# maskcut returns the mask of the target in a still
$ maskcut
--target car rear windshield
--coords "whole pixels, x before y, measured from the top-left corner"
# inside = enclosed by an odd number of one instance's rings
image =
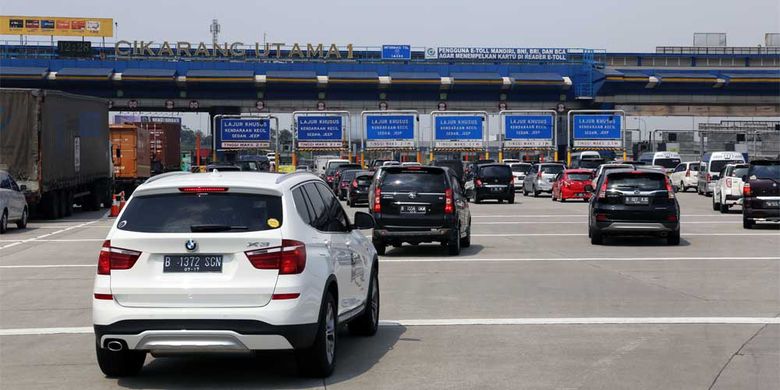
[[[712,160],[710,163],[710,172],[720,172],[725,166],[729,164],[742,163],[742,161],[728,160]]]
[[[605,160],[601,159],[584,159],[579,162],[579,167],[584,168],[592,169],[596,168],[605,162]]]
[[[443,193],[446,188],[446,176],[442,169],[437,169],[397,170],[395,169],[391,171],[386,171],[382,179],[381,188],[382,192],[392,192],[396,191],[405,192],[411,191],[424,192]]]
[[[698,172],[700,169],[699,163],[693,163],[689,164],[689,169],[690,171],[694,171]]]
[[[542,165],[540,168],[541,172],[545,174],[557,174],[563,171],[564,169],[563,165]]]
[[[479,168],[479,176],[486,178],[506,178],[512,176],[512,171],[508,166],[504,165],[493,165],[489,166],[484,166]]]
[[[733,169],[730,176],[735,177],[741,178],[742,176],[747,175],[748,171],[748,167],[738,167]]]
[[[281,198],[277,196],[239,193],[177,193],[171,194],[150,195],[135,197],[127,206],[117,226],[121,230],[150,233],[226,232],[260,231],[278,228],[282,222],[282,211]]]
[[[512,171],[515,172],[527,173],[531,169],[531,165],[528,165],[524,164],[522,165],[515,165],[511,167]]]
[[[678,158],[658,158],[660,159],[655,159],[654,165],[658,165],[663,167],[666,168],[674,168],[678,165],[680,164],[681,160]]]
[[[591,180],[591,175],[588,173],[569,173],[568,176],[569,180],[576,181],[587,181]]]
[[[666,190],[665,175],[656,173],[644,173],[628,172],[626,173],[616,173],[610,174],[607,178],[607,185],[608,189],[623,190],[638,190],[643,191]]]
[[[780,162],[771,162],[765,163],[751,165],[749,169],[749,175],[751,179],[754,177],[757,179],[772,179],[776,180],[780,179]]]
[[[370,185],[373,178],[373,176],[371,175],[361,175],[356,177],[357,182],[359,186],[368,186]]]
[[[347,171],[342,172],[341,179],[343,181],[350,181],[354,178],[358,171],[351,171],[347,170]]]

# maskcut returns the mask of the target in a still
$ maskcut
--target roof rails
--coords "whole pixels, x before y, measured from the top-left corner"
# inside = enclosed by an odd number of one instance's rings
[[[314,177],[317,178],[317,176],[309,172],[305,172],[301,171],[302,172],[294,172],[281,175],[276,179],[275,184],[279,184],[289,179],[297,177],[303,175],[309,175]]]
[[[145,181],[144,184],[153,182],[162,179],[175,176],[179,176],[185,174],[190,174],[190,172],[182,171],[171,171],[173,172],[169,172],[157,175],[150,178]]]

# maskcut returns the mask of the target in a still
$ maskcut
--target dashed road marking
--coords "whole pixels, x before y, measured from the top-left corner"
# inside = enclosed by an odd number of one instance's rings
[[[409,263],[432,262],[532,262],[555,261],[567,262],[582,261],[680,261],[725,260],[780,260],[780,257],[772,256],[767,256],[763,257],[759,256],[741,257],[730,256],[720,257],[708,256],[686,257],[573,257],[569,258],[557,257],[500,258],[459,257],[445,257],[415,258],[411,257],[407,258],[389,258],[385,256],[380,258],[380,262],[385,263]]]
[[[587,233],[506,233],[484,234],[478,234],[472,233],[471,237],[522,237],[527,236],[531,237],[536,236],[587,236]],[[780,233],[770,233],[755,232],[751,233],[683,233],[680,235],[684,238],[688,236],[780,236]]]

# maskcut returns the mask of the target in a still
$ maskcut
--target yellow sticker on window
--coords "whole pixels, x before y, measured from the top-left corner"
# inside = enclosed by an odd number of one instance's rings
[[[277,228],[280,226],[280,222],[276,219],[275,218],[271,218],[267,220],[267,225],[272,228]]]

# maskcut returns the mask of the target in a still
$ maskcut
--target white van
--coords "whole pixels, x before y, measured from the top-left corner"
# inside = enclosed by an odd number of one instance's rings
[[[598,166],[606,162],[598,151],[579,151],[571,154],[571,162],[568,166],[572,169],[578,168],[593,169],[598,168]],[[586,163],[582,164],[585,159]]]
[[[341,157],[337,155],[323,155],[315,157],[314,166],[314,173],[320,176],[324,175],[325,171],[328,167],[327,165],[330,160],[337,160]],[[346,161],[345,159],[341,161]]]
[[[709,196],[713,194],[714,187],[719,178],[720,171],[728,164],[746,163],[744,156],[740,152],[726,151],[720,151],[718,152],[711,152],[705,153],[700,165],[700,171],[698,177],[697,192],[701,195]]]
[[[663,151],[664,152],[647,152],[640,155],[639,161],[647,164],[648,165],[655,165],[663,167],[667,173],[671,173],[680,164],[681,160],[680,153]]]

